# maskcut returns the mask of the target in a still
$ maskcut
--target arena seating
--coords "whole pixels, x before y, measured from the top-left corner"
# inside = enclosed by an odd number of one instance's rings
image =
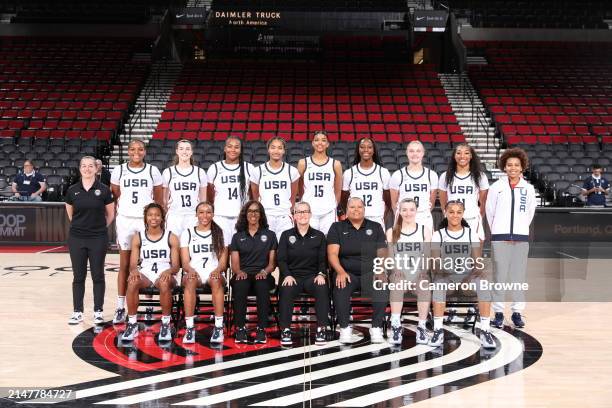
[[[470,78],[495,122],[506,144],[523,146],[533,157],[532,180],[546,193],[558,197],[572,184],[589,174],[591,165],[597,162],[605,168],[609,166],[612,149],[612,89],[609,84],[612,73],[612,44],[608,43],[479,42],[467,42],[469,50],[480,49],[486,56],[488,65],[470,67]]]
[[[463,135],[436,73],[428,66],[411,66],[404,64],[344,63],[332,62],[328,64],[248,62],[211,62],[186,66],[163,113],[153,139],[225,140],[228,135],[236,135],[248,141],[265,141],[277,135],[291,141],[306,141],[315,130],[325,129],[331,142],[351,142],[363,136],[372,136],[376,141],[399,143],[417,139],[430,144],[438,143],[447,144],[464,141]]]
[[[110,141],[123,124],[146,76],[148,65],[132,62],[133,51],[141,46],[143,41],[139,39],[108,39],[29,38],[3,37],[0,44],[0,144],[6,160],[10,160],[9,169],[0,170],[5,181],[14,166],[20,169],[23,159],[30,158],[49,169],[45,175],[70,172],[75,156],[87,152],[100,156],[110,155]]]
[[[558,0],[522,1],[502,0],[444,0],[444,4],[449,6],[459,16],[467,17],[473,27],[530,28],[608,29],[608,25],[602,20],[612,18],[612,8],[609,1],[603,0],[588,0],[584,1]]]
[[[16,14],[11,19],[11,23],[25,23],[29,24],[42,23],[48,23],[63,24],[67,23],[90,24],[107,23],[118,24],[141,24],[147,22],[151,13],[161,6],[167,7],[167,3],[162,0],[132,0],[128,2],[117,0],[57,0],[53,1],[37,0],[1,0],[0,5],[0,13]]]

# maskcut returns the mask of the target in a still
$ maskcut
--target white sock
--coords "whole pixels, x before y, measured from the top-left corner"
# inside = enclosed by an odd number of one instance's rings
[[[163,324],[169,324],[170,322],[170,316],[166,315],[164,317],[163,315],[161,319]]]
[[[118,296],[117,299],[117,309],[120,309],[125,308],[125,301],[126,297],[124,296]]]
[[[419,320],[418,323],[418,327],[421,327],[422,329],[426,329],[426,320]]]
[[[186,327],[191,328],[194,326],[194,317],[195,316],[185,317]]]
[[[137,315],[131,315],[129,316],[128,317],[128,322],[131,324],[135,324],[137,321]]]
[[[486,317],[481,317],[480,320],[480,329],[483,331],[489,332],[490,330],[490,318]]]
[[[397,327],[401,326],[401,314],[399,313],[395,313],[391,314],[391,324],[393,327]]]
[[[223,326],[223,316],[215,316],[214,320],[215,322],[215,327],[220,328],[224,327]]]
[[[443,317],[434,317],[434,330],[442,329],[443,323]]]

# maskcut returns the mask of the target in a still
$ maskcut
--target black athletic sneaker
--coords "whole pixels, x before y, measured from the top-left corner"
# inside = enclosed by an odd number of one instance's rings
[[[255,340],[254,341],[255,343],[264,344],[267,342],[266,334],[265,329],[261,328],[258,327],[256,330]]]
[[[281,345],[291,345],[292,343],[291,330],[287,328],[287,329],[282,330],[281,335]]]
[[[511,318],[511,319],[513,323],[516,328],[523,328],[525,325],[525,323],[520,313],[518,312],[513,312]]]
[[[474,307],[469,307],[467,311],[466,315],[464,319],[464,325],[469,325],[473,323],[476,318],[477,314],[477,309],[473,308]]]
[[[494,327],[498,328],[503,329],[504,325],[504,316],[502,312],[496,312],[493,320],[491,323]]]
[[[237,328],[235,334],[235,343],[247,343],[248,338],[246,328],[244,327],[240,327],[242,328]]]
[[[320,345],[324,345],[327,343],[326,334],[326,329],[323,327],[318,327],[316,332],[315,339],[315,344]]]

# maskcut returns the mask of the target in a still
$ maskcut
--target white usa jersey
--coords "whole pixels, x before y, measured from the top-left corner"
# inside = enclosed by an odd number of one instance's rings
[[[416,259],[421,258],[421,257],[425,250],[425,226],[417,223],[414,231],[407,233],[401,233],[396,243],[394,243],[393,247],[395,254],[398,254],[411,258],[412,266],[416,265]]]
[[[203,233],[198,232],[195,226],[184,231],[181,236],[180,243],[181,248],[188,247],[190,258],[190,266],[196,270],[201,276],[208,276],[214,269],[218,267],[218,260],[213,248],[212,236],[212,232],[210,231]]]
[[[201,188],[206,188],[207,184],[207,178],[204,170],[196,166],[191,166],[191,169],[183,175],[175,165],[164,170],[162,175],[164,187],[169,189],[170,193],[168,210],[174,213],[195,215],[195,209],[199,202],[199,193]]]
[[[125,163],[114,168],[111,177],[111,183],[120,186],[121,195],[118,200],[118,204],[117,211],[118,215],[130,217],[143,217],[143,211],[145,206],[153,201],[153,187],[163,185],[162,175],[156,167],[146,163],[141,169],[135,170],[132,169]]]
[[[435,172],[427,168],[423,167],[422,172],[416,175],[410,174],[407,166],[402,169],[395,171],[391,177],[389,184],[389,188],[398,191],[398,206],[400,201],[406,198],[414,199],[417,205],[417,212],[431,212],[431,204],[430,199],[432,191],[438,188],[438,177]]]
[[[462,177],[455,175],[453,181],[452,186],[447,186],[446,181],[446,171],[440,176],[439,189],[446,192],[448,201],[455,200],[459,200],[463,202],[465,207],[464,218],[468,219],[472,219],[479,216],[480,212],[479,207],[479,195],[480,191],[488,190],[489,186],[488,180],[486,174],[481,173],[480,180],[480,184],[476,185],[473,180],[470,173]]]
[[[247,162],[243,162],[245,182],[245,189],[242,196],[239,192],[240,188],[240,184],[239,177],[240,173],[239,164],[229,165],[222,160],[211,165],[208,171],[207,175],[209,183],[213,184],[215,194],[214,198],[215,208],[215,215],[227,217],[237,217],[242,207],[248,199],[248,195],[250,178],[253,173],[253,165]]]
[[[470,227],[462,227],[461,231],[449,231],[445,228],[439,230],[434,233],[432,237],[432,248],[440,249],[440,255],[443,268],[448,272],[461,274],[469,271],[465,261],[472,257],[472,249],[480,246],[480,238]],[[453,268],[448,268],[452,261]]]
[[[358,163],[345,171],[343,177],[343,191],[349,191],[351,197],[358,197],[362,199],[365,205],[365,217],[383,217],[385,210],[385,203],[383,197],[383,192],[389,188],[388,186],[390,177],[389,171],[385,168],[376,164],[365,172]]]
[[[171,231],[165,231],[158,240],[153,241],[148,238],[146,232],[139,232],[141,242],[140,249],[140,269],[145,273],[153,273],[157,275],[167,270],[171,267],[171,262],[170,235]]]
[[[260,201],[265,210],[267,215],[277,216],[290,215],[291,203],[291,184],[299,179],[299,174],[297,169],[283,161],[281,168],[275,171],[270,168],[266,162],[255,169],[251,179],[252,182],[259,185],[259,189]]]
[[[303,176],[304,192],[302,200],[310,204],[312,215],[323,215],[335,210],[337,206],[334,187],[335,179],[334,165],[335,161],[333,158],[329,158],[325,164],[319,165],[313,162],[312,157],[305,157],[305,171]]]

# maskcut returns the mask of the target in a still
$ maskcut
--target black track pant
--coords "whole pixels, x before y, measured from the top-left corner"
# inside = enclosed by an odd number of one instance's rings
[[[279,290],[280,296],[279,304],[280,314],[279,321],[281,329],[290,328],[293,311],[294,300],[301,293],[305,292],[315,297],[315,308],[317,319],[317,324],[319,327],[328,326],[329,322],[328,314],[329,312],[329,299],[327,283],[319,285],[314,282],[315,276],[303,278],[295,278],[297,284],[290,286],[280,286]]]
[[[68,239],[68,244],[74,277],[72,285],[73,301],[74,311],[83,312],[83,301],[85,290],[85,281],[87,273],[87,265],[89,260],[90,269],[93,282],[94,311],[102,311],[104,301],[105,287],[104,264],[107,251],[108,241],[108,235],[92,238],[78,238],[70,235]]]
[[[266,279],[258,280],[255,279],[255,274],[248,274],[246,279],[240,280],[232,279],[233,294],[234,302],[234,323],[236,327],[242,327],[245,325],[247,306],[247,297],[253,291],[256,297],[258,320],[258,327],[265,328],[268,326],[268,318],[270,306],[270,291],[274,286],[274,278],[269,274]]]
[[[344,328],[348,326],[350,321],[350,312],[351,306],[350,302],[351,294],[358,290],[362,290],[362,296],[372,297],[372,307],[373,311],[372,318],[372,327],[382,328],[384,322],[386,306],[388,302],[388,295],[384,292],[380,292],[372,293],[372,288],[362,287],[362,285],[372,285],[372,277],[367,278],[349,273],[351,281],[343,288],[337,288],[335,282],[336,274],[333,275],[333,298],[339,327]]]

